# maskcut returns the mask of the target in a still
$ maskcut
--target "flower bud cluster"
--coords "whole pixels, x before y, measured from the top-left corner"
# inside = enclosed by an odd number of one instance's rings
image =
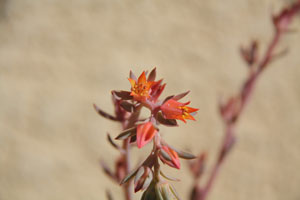
[[[173,186],[166,182],[158,182],[160,183],[155,183],[151,184],[145,192],[144,192],[142,197],[141,200],[178,200],[179,198]]]

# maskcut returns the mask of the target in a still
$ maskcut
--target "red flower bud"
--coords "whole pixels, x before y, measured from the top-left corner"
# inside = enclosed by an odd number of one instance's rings
[[[153,176],[152,171],[149,167],[145,166],[141,166],[143,167],[140,167],[135,176],[134,185],[135,186],[134,191],[137,192],[140,190],[143,190],[147,188],[150,184],[152,180]]]
[[[180,162],[179,157],[176,151],[175,151],[169,147],[164,145],[163,147],[162,145],[159,156],[162,162],[170,166],[175,168],[180,169]]]
[[[273,17],[273,22],[277,31],[286,31],[288,28],[288,26],[291,22],[295,14],[298,14],[296,13],[300,12],[300,2],[299,0],[293,4],[289,7],[288,7],[283,10],[277,15]]]
[[[138,148],[141,148],[152,140],[152,138],[156,135],[157,131],[153,125],[152,122],[146,122],[148,123],[141,124],[137,126],[137,136],[136,134],[137,144]]]

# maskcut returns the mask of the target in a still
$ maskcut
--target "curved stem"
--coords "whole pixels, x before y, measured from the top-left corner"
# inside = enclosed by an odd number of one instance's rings
[[[234,136],[233,132],[235,128],[235,126],[243,111],[251,96],[256,81],[259,76],[268,65],[272,59],[273,54],[274,50],[278,43],[282,34],[281,31],[276,30],[274,35],[262,59],[258,64],[257,70],[255,73],[251,73],[248,78],[245,82],[244,86],[239,94],[241,98],[240,99],[240,107],[236,116],[236,120],[230,122],[226,122],[226,120],[224,120],[226,128],[225,129],[225,135],[218,154],[218,158],[215,162],[213,166],[212,171],[210,172],[208,180],[204,186],[201,194],[198,200],[205,200],[208,194],[211,189],[214,182],[225,159],[227,156],[229,151],[228,147],[231,148],[233,143]],[[230,147],[227,145],[231,145]]]

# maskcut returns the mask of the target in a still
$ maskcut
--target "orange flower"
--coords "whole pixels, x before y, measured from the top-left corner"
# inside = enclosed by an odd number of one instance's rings
[[[161,150],[159,156],[162,162],[170,166],[175,168],[180,169],[180,162],[179,157],[176,151],[175,151],[169,147],[164,145],[161,148]]]
[[[131,85],[131,94],[129,95],[133,96],[134,100],[139,101],[145,101],[149,96],[149,92],[151,88],[151,87],[154,82],[150,81],[147,81],[145,72],[143,72],[139,77],[137,81],[131,78],[128,78],[129,81]]]
[[[137,126],[137,136],[136,134],[137,144],[138,148],[141,148],[152,140],[152,138],[156,135],[157,131],[153,125],[152,122],[146,122],[148,123],[141,124]]]
[[[193,113],[197,111],[198,111],[198,109],[186,106],[187,105],[191,102],[183,103],[181,103],[173,99],[170,99],[164,103],[161,107],[161,109],[166,119],[176,119],[181,120],[186,123],[185,119],[194,120],[196,119],[189,113]]]

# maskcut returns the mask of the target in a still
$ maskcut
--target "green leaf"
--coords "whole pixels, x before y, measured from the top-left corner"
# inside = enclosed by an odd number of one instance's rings
[[[160,184],[156,184],[155,189],[156,196],[158,199],[159,200],[164,200],[164,199],[161,192],[159,185]]]
[[[168,185],[161,187],[162,191],[162,195],[164,200],[172,200],[172,197],[170,193],[169,189],[168,187],[167,189]]]
[[[169,147],[175,151],[178,155],[180,158],[185,159],[194,159],[197,157],[192,154],[184,151],[182,151],[177,149],[169,145]]]
[[[188,95],[190,91],[188,91],[183,93],[173,96],[175,97],[171,98],[177,101],[181,99],[187,95],[187,93]]]
[[[172,159],[167,152],[162,149],[160,149],[160,153],[162,157],[168,161],[172,161]]]
[[[152,181],[153,177],[152,173],[150,173],[148,177],[146,179],[142,187],[142,191],[143,190],[149,187],[149,186]]]
[[[109,134],[107,134],[107,139],[111,145],[117,149],[121,148],[115,143],[114,142]]]
[[[101,116],[107,119],[109,119],[114,121],[118,121],[120,120],[115,117],[111,115],[100,109],[97,105],[93,104],[93,106],[97,113]]]
[[[125,150],[115,143],[109,134],[107,134],[107,139],[111,145],[122,153],[125,153]]]
[[[179,157],[185,159],[194,159],[197,157],[192,154],[187,152],[181,151],[176,151]]]
[[[171,177],[166,175],[160,170],[160,174],[166,179],[172,181],[181,181],[179,179]]]
[[[158,121],[160,123],[166,126],[178,126],[177,121],[174,119],[168,119],[164,118],[161,112],[158,112],[156,116],[156,118]]]
[[[180,198],[175,189],[172,185],[170,185],[170,189],[173,194],[176,198],[178,200],[180,200]]]
[[[157,200],[156,194],[156,190],[155,183],[152,181],[148,188],[146,190],[143,194],[141,200]]]
[[[117,97],[121,98],[123,100],[130,100],[134,98],[130,95],[132,93],[128,91],[117,91],[113,90],[112,93],[114,95]]]
[[[120,185],[121,185],[127,182],[134,177],[137,172],[137,170],[135,170],[133,171],[126,176],[120,183]]]
[[[122,101],[120,105],[122,108],[128,112],[134,112],[135,108],[135,105],[130,103],[126,101]]]
[[[136,174],[134,182],[135,183],[142,177],[145,171],[144,166],[143,166],[139,168]]]
[[[131,127],[133,128],[130,128],[124,131],[118,135],[115,139],[120,140],[126,139],[136,134],[136,127]]]

